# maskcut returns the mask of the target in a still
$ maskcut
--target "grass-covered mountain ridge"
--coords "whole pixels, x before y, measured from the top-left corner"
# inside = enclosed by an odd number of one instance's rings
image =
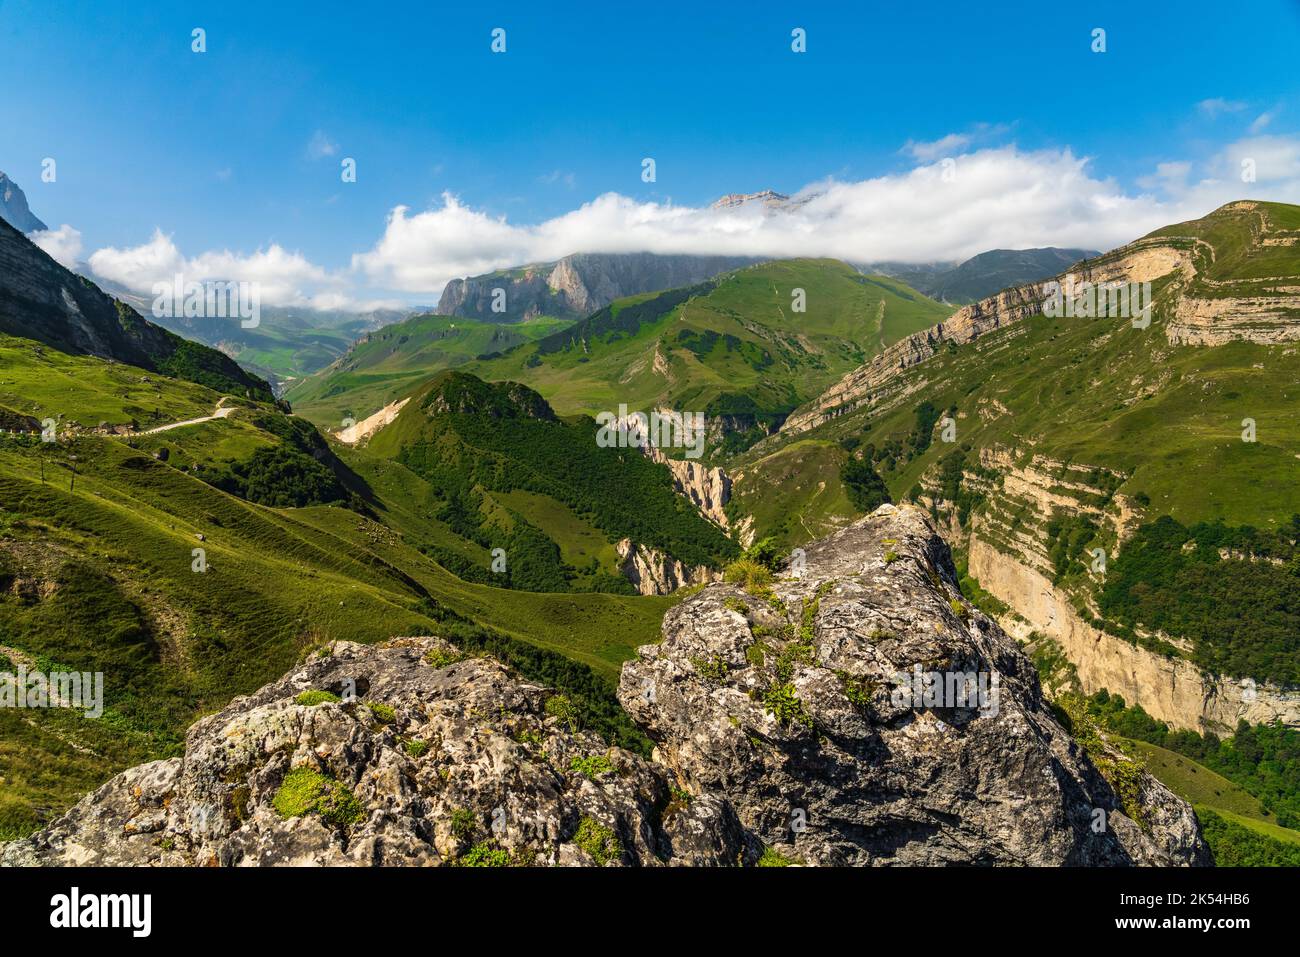
[[[553,327],[544,335],[483,354],[457,367],[488,381],[519,381],[540,392],[560,415],[618,410],[620,405],[647,412],[661,408],[702,413],[716,425],[711,441],[740,449],[773,431],[789,412],[887,345],[941,320],[951,310],[886,277],[864,276],[848,265],[831,260],[787,260],[744,267],[694,285],[620,299],[574,323]],[[357,364],[346,361],[314,383],[290,394],[303,414],[329,429],[346,409],[359,420],[412,391],[420,375],[432,375],[453,362],[438,346],[436,329],[411,330],[409,340],[397,343],[381,361],[372,362],[356,349]],[[527,331],[531,322],[506,328]]]
[[[1171,226],[1075,267],[1061,282],[1151,282],[1154,299],[1150,326],[1122,318],[1047,317],[1040,284],[1006,290],[892,346],[788,417],[780,433],[739,458],[731,515],[752,517],[754,534],[791,545],[853,515],[849,492],[864,486],[860,472],[876,473],[890,496],[925,502],[947,520],[976,577],[1030,630],[1053,635],[1074,650],[1088,691],[1123,680],[1132,686],[1108,688],[1182,726],[1232,728],[1238,719],[1300,721],[1300,702],[1286,689],[1300,682],[1300,608],[1296,607],[1295,519],[1300,510],[1300,443],[1290,425],[1300,393],[1300,207],[1238,201],[1195,221]],[[794,516],[766,505],[777,487],[793,491]],[[1244,697],[1238,679],[1262,683]]]

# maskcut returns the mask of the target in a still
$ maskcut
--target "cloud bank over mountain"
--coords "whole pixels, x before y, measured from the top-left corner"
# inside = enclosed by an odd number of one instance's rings
[[[263,302],[279,305],[368,308],[383,300],[433,301],[450,279],[581,252],[833,257],[853,261],[887,260],[909,262],[964,259],[991,248],[1066,247],[1109,249],[1165,224],[1196,218],[1228,201],[1250,197],[1300,203],[1300,136],[1256,135],[1231,143],[1201,162],[1173,159],[1160,163],[1133,188],[1094,173],[1092,160],[1067,148],[1026,151],[1012,145],[969,149],[970,135],[957,133],[928,144],[908,144],[903,149],[918,164],[908,170],[855,181],[828,179],[807,185],[776,210],[760,203],[718,208],[641,200],[610,191],[563,214],[534,224],[519,223],[474,207],[447,191],[438,205],[421,211],[402,204],[391,210],[381,235],[371,248],[353,254],[349,266],[331,271],[275,244],[247,255],[223,250],[185,256],[160,229],[140,247],[98,249],[88,260],[95,273],[143,292],[181,272],[191,279],[232,279],[261,282]],[[941,158],[938,143],[969,150]]]

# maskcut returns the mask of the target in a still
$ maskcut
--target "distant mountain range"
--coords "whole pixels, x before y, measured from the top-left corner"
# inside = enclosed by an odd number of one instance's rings
[[[448,282],[437,307],[440,314],[468,317],[491,322],[518,322],[542,316],[558,318],[582,318],[626,296],[692,285],[727,271],[759,261],[755,257],[682,255],[577,253],[553,262],[527,265]]]
[[[864,272],[883,274],[899,279],[915,289],[934,299],[953,304],[966,304],[992,295],[1005,288],[1048,279],[1061,273],[1076,263],[1099,256],[1100,252],[1093,250],[1046,247],[1018,250],[990,250],[963,261],[924,263],[879,262],[860,265]]]
[[[942,321],[952,310],[885,276],[867,277],[838,261],[801,259],[757,263],[681,287],[621,298],[575,323],[555,324],[538,337],[539,320],[506,327],[521,334],[512,341],[486,341],[478,321],[454,330],[454,320],[411,320],[358,344],[344,358],[289,393],[299,413],[329,428],[347,411],[364,417],[411,391],[414,382],[455,364],[486,380],[524,382],[541,393],[563,415],[616,408],[620,401],[643,410],[666,407],[705,412],[755,442],[794,408],[891,343]],[[807,296],[803,312],[792,300],[797,289]],[[469,356],[468,347],[482,348],[482,354]]]
[[[132,306],[161,326],[177,334],[220,350],[251,372],[266,379],[281,393],[294,383],[322,369],[342,356],[353,343],[370,332],[407,318],[419,309],[378,309],[362,312],[263,305],[259,325],[245,329],[238,318],[221,318],[177,316],[155,317],[151,315],[153,297],[140,294],[118,283],[101,278],[83,263],[77,270],[119,300]]]
[[[30,211],[27,199],[21,188],[8,177],[4,172],[0,171],[0,218],[21,232],[26,233],[46,230],[47,226]]]

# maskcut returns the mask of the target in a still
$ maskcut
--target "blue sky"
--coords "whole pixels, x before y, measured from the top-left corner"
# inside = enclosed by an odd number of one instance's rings
[[[997,186],[953,198],[958,214],[926,226],[933,248],[908,233],[911,206],[875,189],[862,218],[899,217],[900,258],[936,258],[995,245],[1036,245],[1043,237],[1108,242],[1163,212],[1195,210],[1198,182],[1222,178],[1235,144],[1260,141],[1270,167],[1250,189],[1269,199],[1292,197],[1292,132],[1300,128],[1299,3],[1141,5],[1132,3],[1047,4],[699,3],[540,4],[39,2],[0,0],[0,86],[7,91],[0,162],[47,224],[76,229],[83,258],[98,250],[133,251],[159,230],[183,257],[224,250],[235,259],[274,247],[295,260],[288,284],[429,300],[445,273],[561,248],[562,242],[600,243],[600,229],[627,230],[628,209],[705,206],[723,193],[773,188],[787,193],[823,181],[905,183],[917,166],[985,151],[990,163],[1040,157],[1041,193],[1049,196],[1063,156],[1087,160],[1086,177],[1122,199],[1128,212],[1103,221],[1035,225],[1016,243],[1014,206],[982,234],[967,221]],[[629,201],[622,218],[593,216],[585,229],[543,226],[611,192]],[[674,219],[644,243],[668,249],[666,234],[704,228]],[[888,234],[862,235],[863,256],[882,257]],[[419,220],[420,212],[445,208],[444,192],[454,195],[460,215]],[[407,207],[404,236],[386,229],[386,217],[396,207]],[[358,182],[340,183],[339,162],[355,157]],[[793,27],[807,30],[807,53],[790,51]],[[57,182],[40,182],[44,157],[58,160]],[[506,54],[489,51],[494,27],[506,29]],[[641,182],[641,159],[655,157],[657,182]],[[194,27],[206,29],[207,53],[190,51]],[[99,261],[129,277],[133,262],[106,256]],[[474,254],[458,255],[456,229],[468,231]],[[1094,27],[1106,29],[1106,53],[1090,51]],[[950,149],[904,148],[949,137]],[[855,248],[847,231],[825,251]],[[1066,206],[1049,216],[1086,220]],[[998,168],[1018,181],[1039,173]],[[708,243],[683,238],[683,252]],[[1078,203],[1106,206],[1095,194]]]

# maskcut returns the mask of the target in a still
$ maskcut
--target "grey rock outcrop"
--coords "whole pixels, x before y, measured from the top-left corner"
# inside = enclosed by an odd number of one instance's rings
[[[184,756],[125,770],[41,832],[0,847],[0,863],[172,865],[357,864],[726,865],[774,859],[811,864],[1199,864],[1208,859],[1192,810],[1139,768],[1127,777],[1122,800],[1096,767],[1120,758],[1094,742],[1091,758],[1048,712],[1029,660],[995,624],[959,600],[949,553],[922,511],[889,506],[808,549],[802,575],[750,589],[715,583],[672,610],[664,621],[664,640],[624,666],[618,698],[657,745],[651,761],[572,726],[561,700],[488,658],[463,658],[439,638],[400,638],[376,647],[337,642],[283,678],[197,722],[187,734]],[[900,701],[900,688],[914,667],[997,677],[995,702]]]
[[[993,864],[1092,865],[1204,863],[1207,855],[1192,810],[1136,764],[1129,768],[1141,781],[1126,810],[1116,793],[1047,709],[1032,664],[998,626],[960,599],[948,550],[920,509],[887,507],[807,549],[803,576],[775,582],[767,598],[756,598],[731,585],[713,585],[666,615],[663,643],[639,649],[640,659],[624,665],[619,700],[657,744],[656,755],[691,792],[725,797],[749,833],[793,859],[819,864]],[[996,690],[988,707],[963,707],[941,700],[923,708],[907,693],[917,668],[927,674],[972,675]],[[1109,752],[1099,759],[1116,763],[1123,757]]]
[[[341,642],[280,680],[196,723],[187,734],[185,756],[128,769],[91,794],[48,829],[0,850],[2,864],[125,865],[430,865],[478,862],[548,865],[733,863],[743,848],[743,833],[725,804],[711,798],[674,808],[664,772],[636,754],[607,746],[594,734],[571,730],[564,717],[547,715],[548,690],[516,679],[492,658],[461,659],[445,641],[409,637],[373,647]],[[299,704],[304,691],[355,695],[353,700]]]

